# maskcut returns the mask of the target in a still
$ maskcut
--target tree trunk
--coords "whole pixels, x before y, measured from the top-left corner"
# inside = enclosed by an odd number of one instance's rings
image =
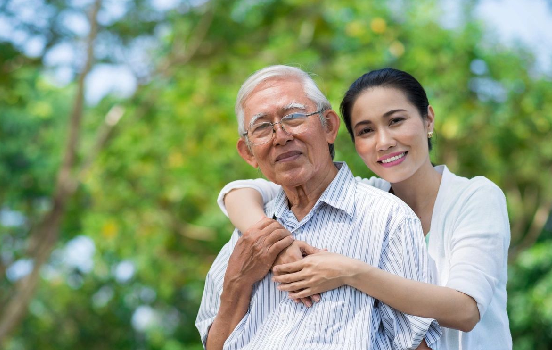
[[[62,164],[59,170],[55,187],[52,207],[37,226],[31,230],[29,245],[29,256],[33,261],[33,268],[31,273],[16,283],[10,299],[8,299],[0,317],[0,348],[4,348],[8,336],[21,322],[25,315],[33,295],[39,282],[41,266],[47,261],[57,240],[60,226],[64,215],[67,202],[75,192],[78,184],[78,180],[73,173],[75,166],[84,102],[84,90],[85,80],[91,69],[94,56],[94,42],[97,32],[97,14],[101,6],[101,0],[96,0],[89,14],[90,30],[87,41],[87,58],[79,79],[75,98],[70,118],[69,133]]]

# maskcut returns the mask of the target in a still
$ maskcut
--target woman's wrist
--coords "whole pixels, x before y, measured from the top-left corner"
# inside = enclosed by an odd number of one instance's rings
[[[349,263],[345,267],[344,275],[343,276],[343,280],[344,284],[345,284],[358,289],[359,285],[358,285],[361,278],[368,278],[367,274],[369,274],[374,267],[373,267],[366,263],[357,259],[349,258]]]

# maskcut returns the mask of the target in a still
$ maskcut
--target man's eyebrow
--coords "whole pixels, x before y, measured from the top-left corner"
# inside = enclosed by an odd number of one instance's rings
[[[297,102],[292,102],[282,108],[283,111],[286,111],[294,109],[306,110],[307,109],[305,105]]]
[[[261,112],[262,113],[255,114],[252,118],[249,124],[250,126],[252,125],[259,119],[267,116],[267,113]]]
[[[305,110],[307,109],[305,105],[301,103],[295,102],[291,102],[280,109],[284,112],[284,113],[290,110],[297,110],[297,109],[301,110]],[[263,118],[268,116],[268,113],[262,112],[261,113],[255,114],[252,118],[249,125],[253,125],[258,119]]]

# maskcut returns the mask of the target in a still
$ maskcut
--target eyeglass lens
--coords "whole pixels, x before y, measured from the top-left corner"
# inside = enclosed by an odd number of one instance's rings
[[[285,132],[289,134],[298,134],[304,132],[307,125],[305,122],[309,115],[301,113],[293,113],[282,118],[280,122],[273,123],[267,122],[263,122],[252,125],[250,129],[250,141],[255,144],[260,144],[265,143],[271,140],[275,131],[276,125],[280,124]]]

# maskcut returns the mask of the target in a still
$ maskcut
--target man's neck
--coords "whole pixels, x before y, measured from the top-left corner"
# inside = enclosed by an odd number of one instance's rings
[[[288,200],[288,204],[298,221],[301,221],[310,211],[338,173],[338,170],[333,163],[317,172],[317,175],[300,186],[288,187],[282,186]]]

